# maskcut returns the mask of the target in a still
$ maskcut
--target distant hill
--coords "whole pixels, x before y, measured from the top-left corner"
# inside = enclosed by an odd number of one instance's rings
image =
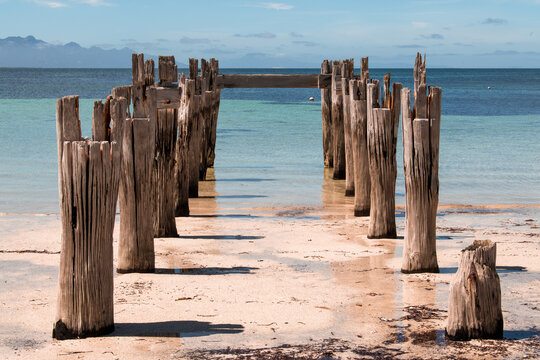
[[[107,50],[94,46],[89,48],[81,47],[78,43],[72,42],[62,45],[56,45],[37,39],[33,36],[21,37],[15,36],[11,36],[0,40],[0,67],[26,67],[49,68],[131,68],[131,56],[135,51],[128,48]],[[146,59],[153,58],[157,61],[157,56],[145,55]],[[178,64],[180,68],[186,64]]]

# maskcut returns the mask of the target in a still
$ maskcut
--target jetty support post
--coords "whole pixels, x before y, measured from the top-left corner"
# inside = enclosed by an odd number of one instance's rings
[[[178,137],[176,147],[175,181],[176,185],[175,210],[175,217],[184,217],[189,216],[189,177],[188,128],[188,111],[191,94],[188,90],[187,82],[189,81],[184,74],[180,74],[178,84],[181,89],[181,100],[180,107],[178,111]]]
[[[396,121],[399,125],[399,117],[396,117],[393,108],[377,108],[379,101],[375,98],[378,91],[378,83],[367,84],[367,105],[368,111],[367,134],[368,156],[371,185],[370,220],[368,231],[368,238],[396,238],[395,211],[395,186],[397,171],[395,148],[397,126]],[[396,96],[396,102],[400,97]]]
[[[345,148],[344,133],[343,110],[343,93],[341,85],[342,81],[341,82],[342,61],[334,61],[332,69],[332,83],[331,87],[332,97],[332,106],[331,110],[332,122],[333,159],[333,179],[345,179]]]
[[[93,141],[81,138],[77,96],[69,96],[57,100],[57,132],[59,148],[59,177],[62,229],[62,248],[60,257],[59,288],[56,319],[53,330],[53,337],[59,340],[101,335],[114,331],[113,290],[113,233],[119,184],[121,144],[111,139],[121,139],[123,124],[111,124],[111,130],[105,141]]]
[[[488,339],[501,339],[503,335],[503,318],[501,304],[501,292],[499,276],[496,271],[496,244],[488,240],[476,240],[462,251],[459,267],[451,282],[449,294],[448,321],[445,331],[447,336],[453,340]]]
[[[441,89],[437,87],[430,87],[429,98],[426,93],[426,85],[421,84],[417,90],[414,109],[411,113],[411,92],[407,89],[402,89],[402,121],[404,172],[406,196],[406,216],[405,237],[403,255],[402,272],[406,273],[427,272],[438,272],[436,249],[436,217],[438,204],[439,188],[438,172],[441,107]]]
[[[343,60],[342,75],[343,108],[344,145],[345,143],[345,196],[354,196],[354,167],[352,141],[351,124],[351,112],[349,88],[349,81],[354,75],[354,59]]]
[[[178,125],[178,105],[173,105],[167,100],[162,104],[160,100],[160,96],[157,96],[157,120],[155,130],[155,146],[153,172],[152,178],[153,204],[153,220],[154,237],[174,237],[178,236],[175,219],[176,179],[175,174],[176,148]],[[181,90],[173,82],[177,81],[178,76],[174,56],[160,56],[158,65],[159,83],[165,87],[171,87],[171,91],[178,92]]]
[[[367,86],[367,81],[354,79],[349,81],[350,94],[352,145],[353,152],[355,197],[354,204],[354,216],[369,216],[370,212],[370,203],[371,183],[369,169],[367,141],[367,103],[366,98]]]
[[[215,151],[217,132],[217,124],[219,112],[221,90],[222,89],[218,88],[217,79],[219,72],[219,61],[214,58],[210,58],[210,88],[212,92],[211,113],[211,117],[210,134],[208,137],[207,164],[207,167],[213,167],[215,160]]]
[[[211,77],[210,63],[203,58],[201,58],[201,100],[199,113],[201,118],[200,120],[202,125],[201,132],[200,152],[199,173],[199,180],[202,181],[206,180],[206,174],[208,166],[208,147],[210,142],[212,122],[212,93],[210,85]]]
[[[331,114],[332,104],[332,89],[328,87],[321,89],[321,105],[322,123],[323,151],[324,167],[333,167],[333,152],[332,129],[332,118]],[[328,60],[324,60],[321,65],[321,74],[332,74],[332,62]]]
[[[186,82],[186,89],[189,100],[186,110],[186,114],[188,123],[188,151],[189,181],[189,198],[198,198],[199,180],[200,158],[202,131],[202,125],[199,112],[199,107],[201,95],[199,91],[201,79],[198,75],[198,59],[189,58],[189,78]]]

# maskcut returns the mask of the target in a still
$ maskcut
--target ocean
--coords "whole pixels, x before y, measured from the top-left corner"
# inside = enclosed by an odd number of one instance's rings
[[[540,204],[540,69],[431,69],[427,68],[427,84],[442,87],[442,111],[440,153],[440,204]],[[324,177],[320,104],[320,89],[223,89],[221,95],[221,103],[218,121],[215,170],[215,189],[219,194],[217,201],[221,208],[234,208],[258,206],[320,206],[323,202],[323,188],[330,180]],[[80,114],[83,136],[91,136],[92,101],[105,98],[115,86],[131,84],[131,69],[46,69],[0,68],[0,213],[59,214],[58,198],[55,105],[57,97],[68,95],[80,95]],[[404,87],[412,88],[412,69],[370,69],[370,77],[380,79],[389,71],[393,82],[401,82]],[[220,73],[278,73],[283,74],[319,73],[320,69],[221,69]],[[401,137],[399,133],[397,162],[396,204],[405,203]],[[308,102],[309,97],[315,97],[315,102]]]

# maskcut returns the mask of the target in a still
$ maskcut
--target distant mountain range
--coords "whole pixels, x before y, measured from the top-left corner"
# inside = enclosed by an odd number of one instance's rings
[[[88,48],[83,47],[76,43],[72,42],[62,45],[56,45],[37,39],[33,36],[21,37],[15,36],[11,36],[0,40],[0,67],[27,67],[50,68],[127,68],[131,67],[131,56],[134,51],[128,48],[107,50],[95,46]],[[149,56],[145,54],[145,59],[153,58],[157,61],[157,56]],[[178,67],[182,67],[181,63]]]

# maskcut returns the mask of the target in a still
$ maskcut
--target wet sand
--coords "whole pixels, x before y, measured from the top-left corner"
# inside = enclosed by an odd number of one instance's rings
[[[2,307],[0,322],[0,358],[123,359],[162,358],[222,359],[239,358],[357,358],[368,357],[391,358],[539,358],[540,354],[540,211],[539,205],[441,206],[437,221],[439,274],[400,274],[405,216],[402,206],[397,208],[398,239],[366,239],[368,218],[352,217],[352,198],[343,197],[344,184],[326,179],[322,193],[322,207],[250,205],[221,201],[212,181],[201,183],[201,198],[190,200],[192,217],[176,219],[180,237],[155,239],[156,274],[115,274],[115,331],[108,336],[58,342],[51,337],[55,314],[60,243],[60,220],[58,215],[45,216],[0,214],[0,303]],[[444,336],[449,284],[456,270],[461,250],[476,239],[490,239],[497,242],[497,267],[501,279],[505,340],[446,341]],[[115,228],[115,259],[118,236],[118,221]]]

